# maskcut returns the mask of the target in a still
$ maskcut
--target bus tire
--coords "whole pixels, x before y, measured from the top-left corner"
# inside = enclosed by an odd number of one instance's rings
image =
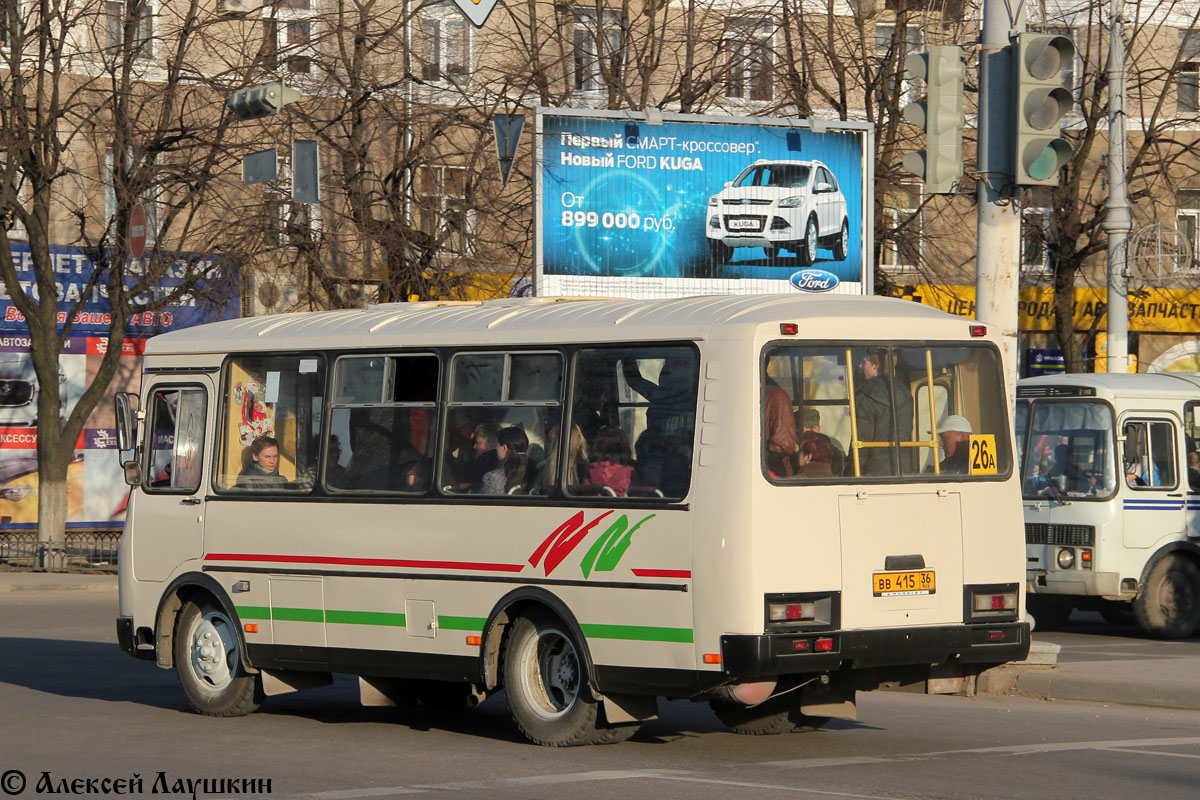
[[[1179,638],[1188,636],[1194,632],[1200,624],[1200,568],[1189,559],[1175,555],[1167,555],[1156,562],[1150,571],[1143,590],[1134,600],[1133,609],[1139,625],[1150,635],[1161,638]]]
[[[720,721],[736,733],[743,735],[769,735],[818,730],[829,722],[829,717],[810,716],[801,713],[799,706],[800,696],[794,692],[775,696],[753,707],[718,699],[710,700],[710,706]]]
[[[1036,630],[1043,631],[1056,631],[1068,622],[1073,611],[1073,605],[1057,596],[1038,595],[1027,595],[1027,612],[1034,617]]]
[[[515,619],[508,634],[504,652],[504,682],[511,715],[518,728],[530,741],[540,745],[558,747],[617,742],[626,728],[607,728],[604,724],[600,704],[590,693],[585,663],[578,644],[562,622],[549,614],[533,613]],[[634,732],[630,728],[624,738]]]
[[[243,716],[259,709],[264,697],[259,675],[246,673],[241,655],[241,646],[234,624],[221,608],[211,600],[189,601],[182,607],[175,632],[174,651],[175,668],[184,694],[192,708],[201,715],[223,717]]]

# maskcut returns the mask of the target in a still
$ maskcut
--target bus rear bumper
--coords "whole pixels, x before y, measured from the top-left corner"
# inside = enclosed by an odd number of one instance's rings
[[[1029,625],[1025,622],[879,630],[859,630],[798,634],[722,635],[722,662],[726,673],[740,680],[747,680],[785,675],[831,672],[848,666],[853,669],[891,666],[943,664],[949,662],[992,665],[1025,659],[1029,650]],[[817,651],[817,639],[833,640],[827,651]]]

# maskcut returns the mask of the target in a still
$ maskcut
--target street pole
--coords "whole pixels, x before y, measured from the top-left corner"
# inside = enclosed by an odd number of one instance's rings
[[[1015,406],[1015,385],[1017,373],[1019,274],[1021,217],[1014,170],[1011,136],[1014,126],[1011,92],[1012,71],[1010,38],[1012,33],[1024,31],[1024,4],[1011,5],[1002,0],[984,0],[979,59],[980,97],[978,120],[977,242],[976,319],[986,322],[1000,334],[1007,396],[1010,404]]]
[[[1107,72],[1109,100],[1109,140],[1107,172],[1109,194],[1102,228],[1108,236],[1106,245],[1108,292],[1107,315],[1107,373],[1127,373],[1129,368],[1128,337],[1128,304],[1127,269],[1128,235],[1132,225],[1126,175],[1126,136],[1124,107],[1124,85],[1123,0],[1110,0],[1110,42]]]

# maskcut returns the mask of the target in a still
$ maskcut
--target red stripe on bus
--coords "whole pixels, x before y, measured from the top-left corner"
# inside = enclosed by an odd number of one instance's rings
[[[690,570],[649,569],[648,569],[631,569],[632,573],[636,576],[641,577],[680,578],[686,579],[691,577]]]
[[[241,561],[365,566],[471,570],[498,572],[520,572],[524,568],[524,564],[499,564],[493,563],[358,558],[288,555],[210,553],[205,556],[205,561]]]

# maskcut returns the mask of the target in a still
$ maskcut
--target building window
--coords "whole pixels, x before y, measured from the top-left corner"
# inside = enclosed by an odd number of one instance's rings
[[[317,0],[268,0],[263,7],[264,55],[269,69],[284,69],[292,73],[306,74],[310,72],[313,59],[316,53],[314,12]]]
[[[876,102],[885,109],[893,106],[897,113],[906,105],[917,100],[920,93],[920,81],[908,76],[904,68],[904,61],[907,55],[920,49],[919,29],[913,26],[907,26],[899,33],[894,25],[876,24],[875,29],[875,50],[879,70],[875,92]],[[899,98],[890,104],[888,100],[896,90],[896,79],[899,78]]]
[[[770,101],[773,97],[772,74],[773,70],[772,25],[763,20],[727,19],[725,28],[724,43],[725,67],[725,97],[758,101]]]
[[[1180,189],[1177,198],[1176,227],[1178,232],[1188,245],[1189,253],[1188,267],[1194,270],[1198,267],[1197,252],[1197,245],[1200,241],[1200,189]]]
[[[265,201],[268,228],[267,233],[267,246],[274,248],[299,248],[313,243],[320,228],[319,207],[315,204],[294,202],[288,197],[277,195],[269,198]]]
[[[157,183],[157,179],[152,175],[146,188],[138,199],[144,208],[146,219],[146,246],[152,246],[156,241],[159,211],[159,200],[160,188]],[[110,229],[110,236],[117,236],[117,231],[113,228],[118,206],[116,166],[113,149],[109,148],[105,153],[105,213]],[[131,149],[126,158],[127,165],[133,165],[135,159]],[[137,168],[130,166],[131,171]]]
[[[1021,245],[1021,268],[1023,272],[1044,272],[1049,270],[1049,256],[1048,239],[1051,210],[1048,206],[1039,205],[1034,207],[1026,207],[1022,212]]]
[[[574,10],[573,43],[574,87],[576,91],[594,91],[602,89],[605,85],[619,82],[622,74],[622,34],[619,14],[606,10],[598,17],[595,9],[578,9]]]
[[[1179,35],[1180,41],[1180,65],[1177,78],[1177,114],[1195,114],[1200,112],[1200,31],[1181,31]]]
[[[880,258],[881,266],[896,270],[914,270],[920,262],[923,234],[923,221],[920,212],[922,199],[920,186],[911,185],[898,187],[885,195],[883,217],[886,227],[881,245]]]
[[[468,75],[470,66],[470,37],[465,21],[456,9],[443,6],[434,6],[423,10],[418,22],[418,64],[423,80],[436,82],[453,80],[458,76]]]
[[[105,45],[109,51],[115,53],[125,44],[125,35],[127,28],[135,38],[130,44],[134,51],[134,58],[149,59],[153,54],[154,16],[149,0],[109,0],[105,5],[106,16]]]
[[[437,165],[420,167],[417,172],[417,199],[420,229],[444,250],[462,254],[469,252],[472,223],[467,201],[467,175],[464,167]]]

